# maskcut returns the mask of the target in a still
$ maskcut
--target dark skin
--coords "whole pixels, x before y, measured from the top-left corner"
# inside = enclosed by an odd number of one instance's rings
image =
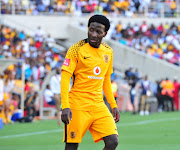
[[[103,38],[106,36],[107,32],[105,30],[105,26],[101,24],[96,22],[92,22],[89,27],[88,30],[88,41],[90,45],[91,46],[95,48],[99,48],[100,45]],[[103,138],[105,145],[104,149],[102,150],[115,150],[118,144],[118,140],[117,135],[114,134]],[[66,123],[64,124],[69,124],[70,121],[68,120],[72,120],[72,112],[70,108],[66,108],[62,110],[62,114],[61,116],[62,122]],[[65,150],[77,150],[78,148],[79,143],[66,143]],[[120,116],[118,108],[113,108],[112,111],[115,122],[118,122],[120,118]]]
[[[99,48],[100,45],[103,38],[106,36],[107,32],[105,32],[105,26],[101,24],[96,22],[92,22],[89,27],[88,30],[88,41],[91,46],[95,48]]]

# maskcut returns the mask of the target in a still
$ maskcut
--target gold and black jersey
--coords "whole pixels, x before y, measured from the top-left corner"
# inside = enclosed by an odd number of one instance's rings
[[[113,70],[112,63],[113,65],[113,52],[112,48],[107,45],[108,44],[102,43],[100,44],[99,48],[95,48],[91,47],[87,41],[87,39],[85,39],[71,46],[67,52],[65,60],[63,64],[62,69],[72,74],[73,76],[73,85],[69,94],[69,101],[71,108],[71,109],[84,110],[92,110],[96,108],[101,108],[101,104],[103,108],[104,106],[103,96],[102,92],[104,77],[108,75],[110,76],[112,74]]]

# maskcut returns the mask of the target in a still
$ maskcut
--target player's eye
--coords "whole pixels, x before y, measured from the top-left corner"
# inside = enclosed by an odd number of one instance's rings
[[[93,28],[90,28],[89,31],[92,32],[94,31]]]
[[[102,31],[98,30],[97,32],[98,34],[102,34]]]

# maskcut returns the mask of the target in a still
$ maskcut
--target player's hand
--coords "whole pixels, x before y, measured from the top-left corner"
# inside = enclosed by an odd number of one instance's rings
[[[62,110],[61,119],[63,123],[64,121],[64,124],[69,124],[69,119],[72,120],[72,113],[70,108],[66,108]]]
[[[113,108],[112,113],[113,113],[113,117],[116,123],[117,122],[120,120],[120,114],[118,108]]]

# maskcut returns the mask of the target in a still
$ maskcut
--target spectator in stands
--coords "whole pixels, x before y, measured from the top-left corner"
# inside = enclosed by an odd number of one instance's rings
[[[165,106],[163,107],[167,107],[168,111],[169,109],[168,101],[169,102],[171,103],[171,110],[174,111],[173,99],[174,95],[174,85],[172,81],[171,81],[167,78],[161,82],[161,84],[162,88],[163,88],[161,93],[163,97],[164,104]]]
[[[4,92],[9,96],[7,97],[11,98],[12,91],[15,85],[15,82],[13,73],[9,70],[7,72],[7,76],[4,83]]]
[[[10,107],[9,107],[11,111],[11,115],[10,113],[11,116],[8,116],[12,119],[11,120],[15,122],[16,120],[17,122],[17,120],[22,118],[22,110],[19,110],[18,106],[19,108],[20,99],[20,95],[16,93],[13,93],[12,99],[11,100]]]
[[[25,92],[29,92],[30,88],[28,81],[29,80],[25,80],[25,85],[24,90]]]
[[[174,95],[173,99],[174,105],[176,110],[179,111],[179,94],[180,88],[180,84],[177,80],[177,78],[175,75],[174,79],[174,83],[173,81],[174,87]]]
[[[136,75],[134,73],[131,78],[128,80],[128,84],[129,84],[131,88],[130,89],[130,98],[133,109],[133,110],[132,114],[136,114],[135,102],[136,90],[135,88],[136,86],[137,81],[138,83],[138,79]]]
[[[54,94],[50,89],[50,85],[47,85],[45,90],[44,93],[44,97],[46,102],[50,105],[56,105],[56,102],[54,98]]]
[[[172,17],[175,16],[175,12],[177,8],[177,5],[175,0],[172,0],[170,4],[171,12]]]
[[[27,95],[25,101],[25,106],[24,104],[26,111],[27,109],[27,116],[32,116],[34,118],[36,116],[37,112],[35,103],[36,99],[38,96],[38,92],[34,92],[33,87],[30,87],[30,90]]]
[[[61,107],[60,109],[61,103],[61,99],[60,95],[61,87],[60,89],[61,79],[61,73],[59,68],[57,66],[56,70],[56,74],[53,76],[52,77],[50,81],[50,85],[51,91],[52,91],[54,96],[54,100],[56,101],[57,115],[58,126],[59,125],[61,125],[61,113],[60,115]]]
[[[125,79],[128,80],[133,76],[133,67],[131,65],[125,72]]]
[[[143,116],[145,113],[145,115],[149,115],[149,103],[147,103],[146,99],[147,101],[147,99],[150,95],[150,80],[149,82],[148,77],[147,75],[143,77],[145,78],[141,80],[141,84],[140,86],[142,90],[141,94],[140,103],[140,116]]]
[[[161,81],[157,80],[156,82],[157,86],[157,90],[156,95],[155,95],[158,101],[158,112],[162,112],[164,109],[164,104],[162,94],[161,95],[162,90]]]
[[[54,46],[55,42],[54,38],[50,36],[52,35],[48,34],[47,38],[45,38],[45,44],[49,45],[48,46],[49,48],[50,46],[50,48]]]
[[[44,32],[41,28],[40,26],[36,29],[35,34],[35,41],[43,42],[44,36]]]

